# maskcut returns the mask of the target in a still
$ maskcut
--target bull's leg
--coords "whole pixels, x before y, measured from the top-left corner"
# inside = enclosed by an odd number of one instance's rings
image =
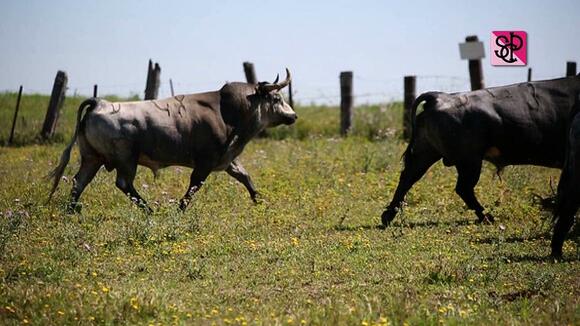
[[[438,161],[441,157],[433,148],[424,146],[422,150],[418,143],[414,151],[406,153],[404,170],[401,173],[398,185],[392,200],[383,213],[381,217],[383,226],[388,226],[395,217],[399,209],[403,202],[404,198],[407,193],[416,182],[421,179],[426,172],[434,163]]]
[[[580,144],[577,144],[577,139],[580,139],[580,134],[573,134],[571,133],[565,163],[560,176],[560,180],[557,189],[557,196],[555,213],[554,217],[556,221],[551,244],[551,255],[558,258],[562,256],[562,248],[565,239],[574,222],[574,217],[580,206],[580,174],[577,172],[580,171]],[[571,130],[574,131],[578,128],[573,125]]]
[[[137,164],[128,164],[126,163],[120,166],[117,166],[117,172],[116,185],[118,189],[119,189],[140,207],[144,209],[148,213],[152,213],[153,211],[148,205],[146,201],[142,198],[134,187],[133,183],[135,178],[137,168]]]
[[[578,205],[574,205],[562,211],[562,213],[558,215],[556,223],[554,227],[554,231],[551,243],[551,256],[558,258],[562,256],[562,249],[564,241],[566,237],[574,222],[574,218],[575,212],[579,209]]]
[[[470,210],[474,210],[480,222],[493,222],[494,220],[492,215],[483,213],[484,209],[475,196],[474,189],[479,180],[482,165],[482,161],[473,161],[475,162],[457,164],[458,177],[455,190],[457,194],[461,197]]]
[[[196,167],[193,171],[190,177],[190,184],[184,196],[180,201],[180,205],[179,207],[181,211],[185,211],[191,200],[193,196],[202,186],[205,181],[209,175],[212,169],[206,168]]]
[[[245,186],[250,195],[251,199],[256,203],[257,202],[256,197],[258,193],[257,192],[249,175],[242,165],[235,159],[228,167],[226,170],[227,173]]]
[[[80,203],[79,204],[79,199],[86,186],[90,183],[102,165],[100,161],[93,159],[81,158],[81,165],[79,170],[73,179],[73,186],[71,192],[71,198],[70,202],[67,207],[67,212],[70,213],[76,212],[79,213],[82,207]]]

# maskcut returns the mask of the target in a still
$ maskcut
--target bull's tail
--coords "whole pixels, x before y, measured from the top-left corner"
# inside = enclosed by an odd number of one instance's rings
[[[413,152],[413,148],[416,138],[416,114],[418,106],[423,102],[427,102],[428,105],[423,106],[426,109],[431,107],[435,107],[435,105],[431,105],[430,102],[436,102],[437,96],[441,93],[437,92],[427,92],[422,94],[416,98],[412,105],[410,114],[411,122],[410,129],[411,127],[411,135],[408,146],[403,155],[405,162],[406,162],[409,156]]]
[[[49,202],[57,188],[58,184],[64,173],[64,171],[70,159],[70,155],[73,147],[76,141],[77,136],[80,128],[80,125],[83,114],[82,114],[85,108],[94,108],[97,104],[98,99],[94,98],[90,98],[81,103],[78,110],[75,130],[72,138],[70,142],[61,155],[60,161],[57,167],[52,170],[46,178],[53,179],[53,183],[51,191],[48,200]]]

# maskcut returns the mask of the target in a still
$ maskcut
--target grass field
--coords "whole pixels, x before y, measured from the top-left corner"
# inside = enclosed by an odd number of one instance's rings
[[[136,187],[157,210],[150,216],[145,215],[114,187],[114,174],[101,170],[82,197],[83,214],[64,215],[72,178],[78,167],[77,149],[53,202],[46,204],[49,185],[42,177],[53,167],[71,134],[76,107],[82,99],[67,99],[56,141],[42,145],[35,138],[41,124],[48,99],[42,96],[25,96],[15,147],[0,147],[0,324],[218,324],[340,325],[405,324],[580,324],[580,265],[578,259],[578,244],[571,240],[564,245],[564,261],[555,263],[548,259],[551,215],[541,210],[533,195],[550,196],[550,178],[556,182],[560,171],[534,167],[508,167],[499,180],[491,166],[486,165],[476,194],[496,218],[495,225],[475,225],[475,215],[468,211],[454,191],[455,170],[437,163],[409,194],[404,212],[387,230],[379,229],[380,215],[396,187],[405,143],[400,140],[400,104],[356,108],[353,136],[346,139],[337,136],[339,114],[336,108],[298,107],[299,121],[295,126],[271,130],[270,138],[254,140],[240,157],[262,195],[260,205],[253,204],[243,187],[224,173],[212,174],[185,214],[178,213],[176,202],[186,190],[190,170],[183,168],[167,168],[156,181],[149,170],[139,168]],[[7,140],[15,97],[11,94],[0,95],[0,141]]]

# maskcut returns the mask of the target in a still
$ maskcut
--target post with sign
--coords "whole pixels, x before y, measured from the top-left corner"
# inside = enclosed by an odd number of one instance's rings
[[[469,60],[468,64],[470,76],[471,90],[476,90],[484,88],[484,80],[483,76],[481,59],[485,57],[483,43],[479,41],[477,36],[474,35],[465,37],[465,43],[459,43],[460,51],[460,55],[461,59],[465,59]]]

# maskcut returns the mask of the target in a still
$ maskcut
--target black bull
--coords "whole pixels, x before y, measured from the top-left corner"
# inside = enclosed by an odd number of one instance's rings
[[[445,166],[456,166],[458,177],[455,190],[470,209],[475,211],[479,221],[493,221],[493,217],[488,213],[484,213],[484,209],[475,196],[474,189],[479,179],[483,160],[491,162],[499,169],[509,165],[535,165],[562,169],[564,163],[566,148],[566,134],[571,121],[575,96],[580,90],[580,76],[552,80],[523,83],[463,93],[448,94],[439,92],[430,92],[420,95],[413,104],[411,116],[412,135],[404,156],[404,167],[396,190],[391,202],[382,214],[382,223],[386,226],[394,219],[408,191],[426,172],[435,163],[442,158]],[[562,237],[552,241],[560,247],[552,250],[552,254],[559,255],[565,234],[555,231],[555,237]],[[425,101],[423,112],[416,116],[417,106]]]

